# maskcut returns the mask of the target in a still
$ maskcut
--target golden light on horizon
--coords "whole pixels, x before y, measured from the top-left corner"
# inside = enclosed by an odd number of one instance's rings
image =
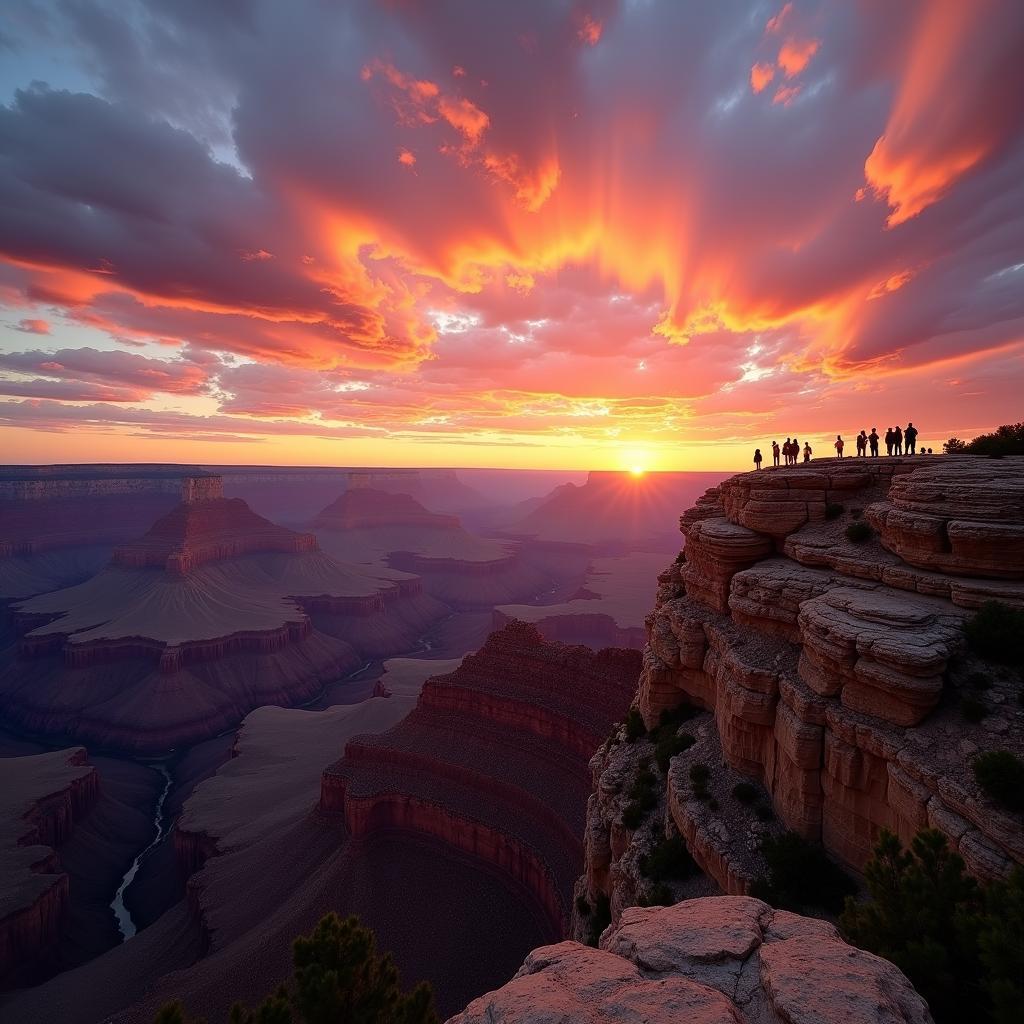
[[[642,477],[646,471],[644,467],[640,465],[634,465],[630,467],[629,473],[634,477]]]

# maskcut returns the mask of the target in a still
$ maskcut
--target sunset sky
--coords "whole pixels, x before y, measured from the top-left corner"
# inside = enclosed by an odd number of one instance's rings
[[[794,433],[824,454],[830,437],[914,419],[926,447],[1024,418],[1024,9],[1020,0],[853,0],[773,2],[673,0],[375,0],[6,0],[0,21],[0,462],[144,461],[675,469],[746,468],[753,448]]]

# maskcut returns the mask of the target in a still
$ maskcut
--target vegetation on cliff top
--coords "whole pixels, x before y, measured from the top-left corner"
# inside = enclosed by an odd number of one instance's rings
[[[973,764],[973,770],[979,785],[993,800],[1009,810],[1019,812],[1024,810],[1024,761],[1009,751],[997,750],[979,754]]]
[[[230,1013],[230,1024],[438,1024],[430,985],[422,983],[403,995],[398,972],[390,953],[378,954],[375,935],[353,916],[343,919],[331,912],[323,918],[310,935],[297,937],[293,945],[293,977],[253,1010],[236,1003]],[[164,1006],[157,1015],[155,1024],[190,1024],[181,1002],[175,1001]]]
[[[872,899],[864,904],[849,899],[839,922],[847,940],[898,965],[928,1002],[937,1024],[952,1024],[969,1020],[983,1024],[1016,1024],[1020,1019],[1020,1008],[1024,1000],[1024,870],[1018,867],[1007,881],[981,886],[966,873],[964,860],[949,849],[945,835],[934,829],[918,833],[906,852],[897,837],[884,830],[864,873]]]
[[[970,441],[966,442],[954,437],[943,443],[943,450],[948,454],[969,454],[999,457],[1013,455],[1024,455],[1024,421],[1016,424],[999,426],[993,433],[979,435]]]
[[[1024,609],[1013,607],[998,601],[986,601],[972,618],[964,624],[964,633],[972,650],[989,661],[1010,665],[1024,665]]]
[[[750,894],[778,908],[803,913],[823,910],[836,914],[842,909],[845,899],[855,891],[856,885],[827,855],[822,846],[807,841],[795,832],[790,831],[780,835],[766,837],[761,845],[767,867],[767,874],[753,883]]]

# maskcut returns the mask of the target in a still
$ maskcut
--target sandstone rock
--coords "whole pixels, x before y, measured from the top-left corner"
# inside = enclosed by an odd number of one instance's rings
[[[930,1024],[928,1007],[895,965],[843,943],[832,925],[773,910],[760,901],[740,896],[687,900],[669,908],[627,909],[619,925],[604,933],[599,951],[569,941],[535,950],[509,984],[474,1001],[447,1024],[609,1024],[620,1021],[644,1021],[654,1024],[684,1021],[736,1024],[819,1024],[841,1020],[848,1024]]]

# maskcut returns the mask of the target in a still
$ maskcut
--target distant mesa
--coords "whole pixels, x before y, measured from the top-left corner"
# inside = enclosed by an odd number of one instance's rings
[[[341,560],[414,574],[422,579],[426,592],[456,608],[488,608],[498,603],[531,598],[552,584],[545,570],[521,557],[515,546],[506,541],[478,537],[464,530],[458,517],[431,511],[407,494],[398,494],[360,485],[345,492],[316,516],[311,525],[323,549]]]
[[[505,872],[532,893],[548,917],[552,935],[563,934],[569,922],[572,882],[582,855],[583,814],[590,785],[588,761],[613,722],[624,714],[634,694],[641,656],[636,651],[590,649],[546,643],[533,625],[513,621],[490,636],[479,652],[467,656],[454,672],[426,680],[414,711],[387,733],[350,739],[343,758],[324,772],[320,805],[323,812],[343,815],[348,831],[356,837],[387,828],[430,835]]]
[[[676,520],[680,509],[692,503],[706,488],[721,481],[725,473],[650,473],[638,478],[629,473],[593,471],[583,485],[568,483],[557,488],[541,503],[523,503],[520,517],[509,516],[495,525],[503,534],[547,544],[581,547],[598,553],[613,554],[628,551],[673,551],[679,543],[668,525]]]
[[[212,735],[238,722],[255,705],[305,701],[371,657],[410,647],[428,625],[442,616],[446,609],[423,591],[417,578],[385,568],[344,565],[320,550],[314,536],[284,529],[253,513],[242,500],[219,497],[219,479],[211,476],[186,485],[185,500],[159,519],[143,537],[117,547],[107,568],[84,582],[14,604],[19,657],[0,670],[0,700],[6,718],[32,732],[73,735],[87,741],[140,752],[158,752]]]

